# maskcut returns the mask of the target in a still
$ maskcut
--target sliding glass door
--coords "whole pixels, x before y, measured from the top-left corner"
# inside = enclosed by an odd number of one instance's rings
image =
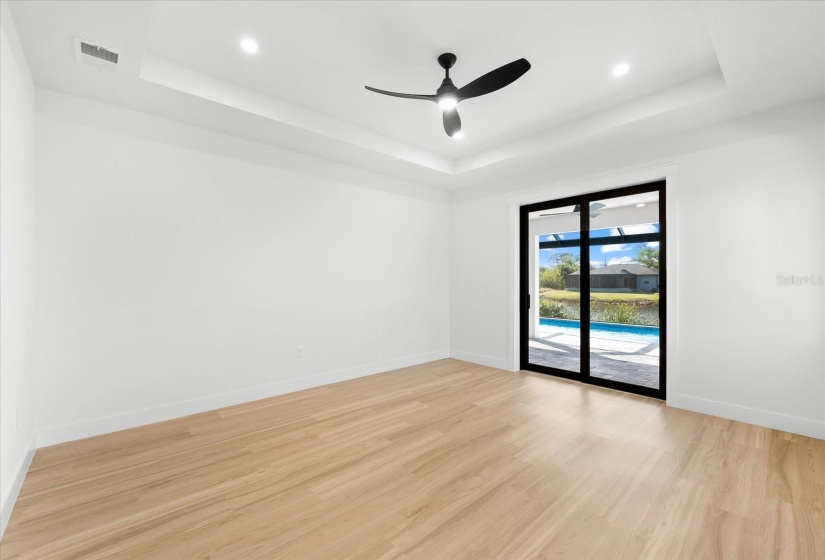
[[[571,289],[570,283],[579,279],[572,275],[578,270],[581,254],[581,221],[577,211],[577,200],[570,199],[550,202],[539,205],[523,217],[522,224],[527,230],[523,236],[522,247],[527,264],[529,289],[527,293],[525,314],[528,318],[526,326],[526,350],[521,361],[543,371],[570,378],[578,378],[581,372],[582,336],[580,325],[581,302],[579,289]]]
[[[666,315],[665,310],[666,271],[664,266],[665,246],[664,181],[524,206],[521,210],[521,368],[551,374],[664,399],[666,378],[664,368]]]
[[[590,319],[588,375],[599,380],[610,380],[658,391],[660,384],[660,257],[661,246],[658,190],[595,200],[590,197],[589,232]]]

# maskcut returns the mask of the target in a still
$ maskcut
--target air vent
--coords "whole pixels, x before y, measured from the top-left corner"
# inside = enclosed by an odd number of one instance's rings
[[[76,59],[78,63],[86,66],[90,66],[99,70],[117,73],[119,58],[119,54],[105,47],[87,42],[76,37],[74,38]]]

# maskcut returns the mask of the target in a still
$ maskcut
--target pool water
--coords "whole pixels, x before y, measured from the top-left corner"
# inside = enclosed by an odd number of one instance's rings
[[[595,337],[649,343],[659,343],[659,327],[597,322],[591,322],[590,327],[591,336]],[[574,320],[547,318],[540,318],[540,326],[551,327],[555,331],[576,336],[580,336],[580,321]]]

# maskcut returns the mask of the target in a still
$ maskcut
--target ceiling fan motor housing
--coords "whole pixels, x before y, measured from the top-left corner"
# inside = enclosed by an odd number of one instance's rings
[[[449,77],[446,77],[442,82],[441,86],[437,89],[437,95],[441,95],[447,93],[451,93],[457,91],[458,89],[453,83]]]
[[[452,53],[444,53],[439,56],[437,60],[441,67],[448,71],[455,63],[457,59],[456,55]]]
[[[437,59],[440,66],[446,70],[446,76],[436,93],[437,95],[441,95],[457,91],[458,89],[453,83],[449,76],[449,71],[451,67],[453,67],[457,60],[457,56],[452,53],[443,53]]]

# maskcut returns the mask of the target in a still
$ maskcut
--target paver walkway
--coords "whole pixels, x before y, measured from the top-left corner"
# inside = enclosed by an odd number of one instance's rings
[[[592,337],[590,364],[592,376],[654,388],[659,388],[659,343]],[[572,371],[580,371],[580,342],[579,337],[543,327],[538,337],[530,340],[529,357],[530,363]]]

